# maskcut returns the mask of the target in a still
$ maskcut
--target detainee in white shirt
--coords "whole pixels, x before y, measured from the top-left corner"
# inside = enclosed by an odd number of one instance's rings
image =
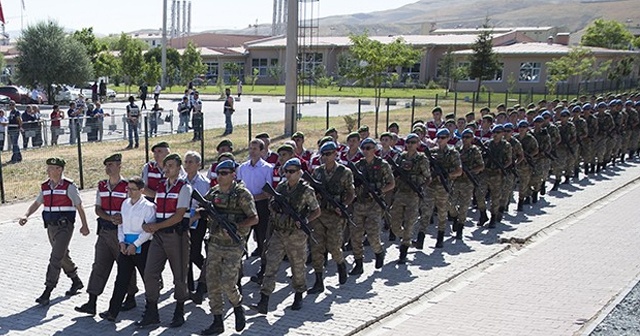
[[[132,274],[137,268],[142,277],[144,274],[148,249],[153,235],[143,230],[142,225],[146,223],[155,223],[156,219],[156,209],[155,204],[146,199],[142,194],[145,184],[141,177],[135,177],[128,180],[128,197],[121,206],[122,224],[118,226],[118,238],[120,246],[120,254],[118,258],[118,270],[113,294],[110,303],[108,312],[99,313],[101,318],[111,321],[115,321],[119,313],[124,298],[127,292],[128,284]]]

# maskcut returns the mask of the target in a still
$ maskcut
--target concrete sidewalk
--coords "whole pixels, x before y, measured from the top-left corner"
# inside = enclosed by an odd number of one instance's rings
[[[637,201],[640,197],[640,182],[636,181],[628,187],[613,194],[589,209],[572,216],[535,236],[532,243],[519,250],[509,251],[487,264],[489,268],[479,271],[472,271],[442,288],[439,294],[429,295],[390,318],[386,319],[363,331],[361,335],[400,335],[405,334],[442,335],[569,335],[588,331],[596,325],[584,326],[597,318],[602,310],[626,288],[637,282],[640,271],[640,249]]]

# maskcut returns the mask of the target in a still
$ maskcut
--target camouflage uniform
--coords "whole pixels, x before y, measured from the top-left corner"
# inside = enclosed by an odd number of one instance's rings
[[[560,145],[561,139],[559,129],[555,123],[551,122],[546,126],[546,128],[549,135],[551,147],[550,148],[550,153],[558,157],[557,159],[550,161],[550,165],[552,170],[554,174],[559,175],[556,171],[562,169],[566,164],[566,157],[560,157],[557,153],[557,149]]]
[[[630,157],[637,151],[638,147],[638,143],[640,140],[640,130],[639,126],[640,120],[640,116],[637,110],[632,107],[628,107],[624,110],[628,113],[627,127],[626,131],[629,137],[628,142],[626,149],[629,153]]]
[[[578,116],[571,119],[575,126],[576,132],[576,138],[577,144],[574,149],[575,153],[574,158],[574,170],[577,171],[579,167],[581,161],[586,163],[589,162],[585,160],[586,147],[590,145],[589,142],[589,138],[584,136],[588,136],[588,126],[586,121],[582,116]]]
[[[610,145],[613,141],[611,132],[615,126],[613,118],[608,111],[603,111],[605,112],[600,112],[596,115],[598,123],[598,132],[596,137],[594,149],[598,160],[598,164],[602,166],[611,160],[611,149]]]
[[[228,298],[233,307],[238,307],[243,299],[236,285],[242,263],[245,241],[250,231],[250,227],[238,227],[237,233],[242,239],[240,243],[235,243],[211,217],[208,222],[210,226],[210,233],[207,254],[207,271],[206,278],[211,311],[213,315],[224,315],[224,295]],[[237,224],[249,217],[258,216],[252,194],[242,183],[234,182],[228,192],[220,191],[220,185],[213,186],[204,198],[212,202],[213,206],[232,223]]]
[[[302,293],[306,291],[305,273],[305,263],[307,256],[307,234],[296,226],[295,221],[287,215],[277,212],[273,205],[270,208],[272,215],[270,219],[273,232],[268,242],[266,253],[267,264],[261,289],[262,294],[269,296],[275,290],[275,278],[285,253],[291,266],[293,287],[296,293]],[[276,187],[276,191],[282,194],[301,216],[305,216],[319,208],[314,189],[301,179],[292,189],[287,181],[283,181]]]
[[[572,122],[568,121],[564,124],[559,124],[559,129],[561,137],[561,143],[556,148],[556,154],[558,158],[554,161],[557,163],[553,170],[556,177],[556,181],[559,181],[562,176],[569,177],[573,176],[574,164],[574,159],[577,148],[575,145],[576,133],[576,127]]]
[[[310,223],[314,232],[314,236],[318,243],[311,243],[312,264],[316,273],[322,273],[325,260],[325,253],[330,252],[334,261],[338,264],[342,264],[344,261],[341,245],[345,221],[340,215],[336,214],[335,209],[326,201],[320,200],[320,206],[322,210],[320,217]],[[339,202],[343,202],[347,194],[353,194],[354,190],[353,181],[353,175],[351,170],[338,163],[332,172],[327,172],[325,164],[316,168],[313,173],[314,179],[320,181],[327,191],[336,198]]]
[[[418,231],[424,233],[431,217],[435,206],[437,208],[438,222],[438,231],[444,231],[446,227],[447,213],[450,207],[449,200],[450,195],[445,189],[440,179],[432,172],[433,179],[427,186],[425,194],[424,205],[421,215],[422,220],[419,222]],[[444,149],[438,148],[431,150],[431,154],[433,158],[441,167],[446,175],[461,167],[460,154],[456,151],[445,147]]]
[[[396,177],[396,192],[394,198],[394,203],[390,211],[393,220],[391,229],[401,240],[402,245],[406,246],[410,246],[413,232],[413,227],[418,218],[418,210],[420,198],[411,188],[398,177]],[[396,161],[401,168],[406,170],[410,175],[414,183],[419,186],[423,186],[431,177],[428,160],[424,154],[419,152],[410,158],[407,152],[403,152]]]
[[[471,206],[474,188],[473,184],[466,174],[464,174],[454,180],[452,188],[451,201],[452,199],[452,207],[454,215],[457,219],[458,223],[464,225],[467,215],[468,210]],[[483,164],[481,152],[476,145],[472,145],[467,148],[461,147],[459,156],[462,166],[471,171],[477,168]]]
[[[494,217],[499,213],[499,209],[501,205],[502,195],[502,185],[504,181],[502,172],[496,164],[488,157],[488,153],[484,153],[485,168],[481,174],[480,185],[476,190],[476,198],[478,209],[481,213],[486,213],[487,205],[486,206],[485,196],[488,190],[490,194],[491,205],[490,212]],[[512,152],[511,145],[503,139],[497,143],[493,140],[488,141],[485,145],[492,155],[497,160],[501,163],[503,167],[507,167],[512,161]]]
[[[550,136],[546,128],[542,128],[538,131],[534,130],[533,134],[539,146],[539,153],[534,158],[534,160],[536,167],[533,172],[530,185],[535,193],[539,192],[543,183],[545,183],[548,177],[551,161],[545,153],[550,153],[552,146]]]
[[[363,245],[363,239],[366,231],[367,238],[374,253],[378,254],[383,252],[383,249],[380,238],[380,234],[383,212],[381,208],[365,190],[361,185],[356,188],[356,201],[354,204],[354,220],[356,227],[351,227],[351,241],[353,248],[353,254],[355,259],[362,259],[364,254]],[[379,157],[375,157],[371,163],[367,163],[366,159],[362,159],[354,164],[357,168],[370,183],[370,186],[375,190],[379,191],[393,179],[393,173],[390,165]]]
[[[516,169],[519,175],[519,201],[531,196],[532,190],[536,190],[533,186],[533,179],[536,168],[535,163],[535,158],[530,154],[537,152],[539,148],[538,142],[534,136],[528,131],[525,135],[519,134],[518,138],[520,142],[525,159],[517,165]],[[537,181],[538,187],[539,187],[542,181]]]
[[[507,209],[509,204],[511,201],[516,184],[516,176],[512,169],[508,169],[507,173],[504,177],[502,192],[501,206],[505,209]],[[509,140],[504,139],[511,145],[512,153],[512,160],[509,164],[513,165],[515,164],[515,160],[523,155],[523,148],[520,142],[516,137],[512,136]]]
[[[596,156],[595,157],[596,152],[595,149],[597,133],[598,133],[598,119],[592,114],[591,114],[585,118],[587,129],[587,138],[582,139],[581,154],[585,163],[591,165],[592,169],[594,169]],[[595,173],[595,170],[590,171]]]
[[[623,130],[624,120],[624,115],[619,111],[615,110],[611,112],[614,123],[614,128],[611,134],[610,140],[607,147],[610,159],[614,164],[619,152],[622,141]]]

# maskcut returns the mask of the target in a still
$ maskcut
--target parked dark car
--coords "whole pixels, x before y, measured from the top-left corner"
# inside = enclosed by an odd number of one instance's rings
[[[29,91],[23,90],[16,86],[4,86],[0,88],[0,94],[8,97],[17,103],[22,104],[29,104],[31,101]]]

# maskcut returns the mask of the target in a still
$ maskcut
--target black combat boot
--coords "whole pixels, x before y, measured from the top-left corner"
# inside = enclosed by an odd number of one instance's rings
[[[591,165],[587,163],[585,163],[584,166],[584,173],[585,175],[589,175],[591,172]]]
[[[414,247],[419,250],[422,250],[423,248],[424,241],[425,237],[425,233],[421,232],[419,232],[416,240],[412,242]]]
[[[171,328],[176,328],[181,326],[185,323],[184,314],[184,302],[176,302],[176,305],[172,321],[169,326]]]
[[[303,293],[301,292],[296,292],[294,297],[294,301],[292,305],[291,304],[290,309],[296,311],[301,309],[302,307]]]
[[[457,231],[458,226],[459,224],[458,219],[456,216],[453,220],[452,225],[452,231]]]
[[[159,324],[160,322],[157,304],[158,303],[154,303],[147,301],[146,307],[143,316],[142,320],[136,322],[136,326],[143,327],[151,325]]]
[[[77,307],[74,308],[75,311],[85,313],[90,315],[93,316],[96,314],[96,307],[97,295],[91,294],[89,294],[89,301],[81,306]]]
[[[324,290],[323,280],[323,276],[321,272],[316,272],[315,275],[315,281],[314,286],[310,289],[308,291],[309,294],[318,294],[323,292]]]
[[[546,193],[546,181],[543,181],[541,185],[540,191],[540,195],[545,195]]]
[[[552,186],[551,191],[557,191],[561,182],[561,178],[557,178],[554,183],[553,188]]]
[[[235,330],[238,332],[242,331],[245,327],[246,325],[246,321],[244,309],[241,304],[236,307],[234,307],[235,323]]]
[[[565,176],[565,178],[564,182],[561,183],[563,184],[570,184],[570,179],[571,177],[569,176]]]
[[[268,311],[269,295],[268,295],[261,293],[261,298],[259,302],[255,305],[253,305],[250,307],[256,310],[261,314],[267,314]]]
[[[137,304],[136,302],[135,295],[133,294],[128,294],[126,297],[125,301],[122,304],[120,311],[129,311],[135,308],[136,308]]]
[[[202,282],[198,282],[197,284],[196,291],[190,295],[192,300],[194,304],[198,305],[202,303],[204,298],[205,289],[206,285]]]
[[[79,294],[79,290],[83,288],[84,288],[84,286],[82,282],[78,276],[77,275],[70,280],[72,280],[72,284],[69,290],[65,292],[66,296],[71,296]]]
[[[256,275],[250,277],[250,281],[258,284],[261,285],[263,280],[264,274],[266,267],[266,259],[264,262],[262,259],[264,259],[265,258],[261,258],[261,261],[260,269]]]
[[[53,289],[53,287],[46,287],[44,291],[41,296],[36,299],[35,301],[40,304],[40,305],[45,306],[49,305],[50,301],[50,295]]]
[[[621,152],[620,157],[620,163],[625,163],[625,153],[623,152]]]
[[[503,207],[499,207],[499,211],[498,212],[495,216],[496,216],[496,221],[499,222],[502,220],[503,216],[503,212],[500,209]]]
[[[388,240],[390,241],[394,241],[396,240],[396,236],[392,229],[390,229],[389,232]]]
[[[517,206],[517,210],[518,212],[522,212],[523,210],[524,201],[523,199],[519,199],[518,202]]]
[[[375,269],[380,269],[383,267],[384,263],[385,251],[379,253],[375,253]]]
[[[200,333],[203,335],[215,335],[220,334],[224,332],[224,325],[222,317],[222,315],[214,315],[214,319],[212,324],[206,329],[205,329]]]
[[[535,192],[532,194],[531,201],[534,205],[535,204],[538,202],[538,192]]]
[[[523,203],[525,205],[530,205],[531,203],[531,196],[528,196],[524,198]]]
[[[477,226],[482,226],[487,222],[488,218],[486,211],[487,210],[481,211],[483,210],[479,210],[480,214],[480,216],[479,220],[477,224]]]
[[[339,278],[339,283],[341,284],[345,284],[347,281],[348,276],[346,266],[346,262],[343,261],[342,263],[338,264],[337,265],[338,272]]]
[[[443,247],[443,243],[445,232],[443,231],[438,231],[437,236],[437,241],[435,247],[437,248],[441,248]]]
[[[404,264],[406,263],[408,248],[410,247],[406,245],[401,245],[400,248],[400,254],[397,264]]]
[[[463,223],[459,223],[456,230],[456,237],[454,237],[458,240],[462,240],[463,238],[463,233],[464,225]]]
[[[578,167],[575,167],[574,170],[573,178],[576,179],[580,178],[579,177],[579,175],[580,169]]]
[[[598,163],[596,167],[595,173],[599,174],[600,173],[602,168],[602,164],[600,163]]]
[[[359,275],[363,273],[363,259],[355,259],[355,265],[354,267],[349,274],[352,275]]]
[[[488,225],[488,228],[495,228],[496,226],[496,219],[497,215],[495,214],[491,214],[491,218]]]

